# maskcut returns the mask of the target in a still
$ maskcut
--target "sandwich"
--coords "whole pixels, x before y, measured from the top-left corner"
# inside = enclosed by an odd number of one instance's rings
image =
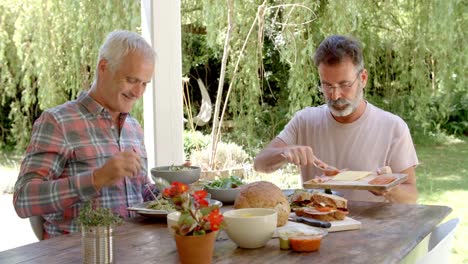
[[[303,216],[301,217],[311,218],[323,221],[336,221],[345,219],[346,215],[348,214],[347,205],[347,201],[345,198],[335,195],[331,194],[327,194],[319,192],[314,192],[307,194],[299,193],[291,196],[291,203],[293,210],[297,216]]]

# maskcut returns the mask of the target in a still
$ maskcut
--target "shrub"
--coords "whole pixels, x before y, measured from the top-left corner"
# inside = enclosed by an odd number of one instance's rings
[[[232,168],[239,168],[243,166],[250,158],[244,149],[240,146],[234,143],[226,143],[220,141],[217,146],[217,151],[215,157],[215,162],[213,170],[222,170]],[[210,170],[209,161],[210,163],[211,143],[204,148],[200,150],[194,150],[191,155],[191,162],[200,166],[201,166],[202,170]]]
[[[189,131],[185,130],[183,136],[184,148],[184,152],[187,160],[190,159],[191,155],[194,150],[200,150],[206,147],[210,142],[211,138],[209,135],[205,135],[199,131]]]

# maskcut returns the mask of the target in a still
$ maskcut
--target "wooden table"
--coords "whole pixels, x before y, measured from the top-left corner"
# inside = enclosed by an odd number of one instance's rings
[[[350,216],[362,222],[362,229],[330,233],[323,239],[319,252],[302,253],[280,250],[278,239],[271,239],[265,247],[258,249],[240,249],[230,240],[216,241],[213,263],[335,263],[398,263],[452,211],[446,206],[411,205],[365,202],[355,202],[349,201]],[[116,249],[115,254],[116,263],[178,263],[178,256],[174,240],[168,232],[165,219],[157,220],[140,217],[120,227],[115,238]],[[81,247],[80,234],[77,233],[39,242],[9,250],[0,252],[0,263],[81,263]]]

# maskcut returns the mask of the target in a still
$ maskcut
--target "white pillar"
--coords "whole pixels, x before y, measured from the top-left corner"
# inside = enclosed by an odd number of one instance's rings
[[[145,145],[148,153],[148,169],[158,166],[177,164],[182,164],[184,160],[183,141],[183,116],[181,50],[181,31],[180,8],[180,0],[141,0],[142,35],[152,44],[158,56],[155,67],[155,74],[153,80],[148,86],[144,96],[143,107]]]

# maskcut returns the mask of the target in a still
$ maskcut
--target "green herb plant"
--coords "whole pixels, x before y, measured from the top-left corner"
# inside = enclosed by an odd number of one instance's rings
[[[99,207],[93,208],[92,203],[87,201],[84,206],[81,208],[80,213],[78,219],[79,224],[89,227],[92,226],[106,226],[119,225],[123,224],[123,220],[118,216],[112,213],[112,211],[108,208]]]

